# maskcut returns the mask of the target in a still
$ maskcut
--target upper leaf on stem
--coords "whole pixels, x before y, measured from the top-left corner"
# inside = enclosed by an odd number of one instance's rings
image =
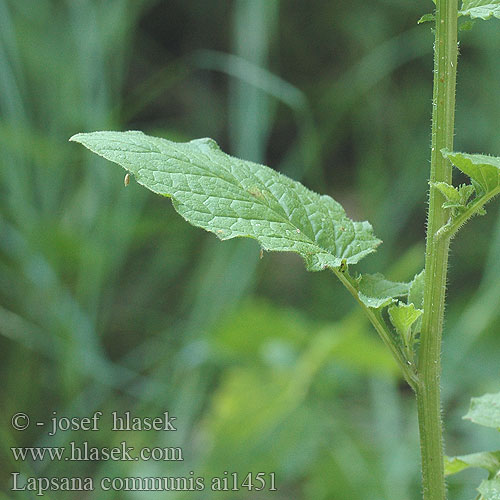
[[[443,207],[452,209],[451,216],[447,224],[440,228],[437,235],[451,238],[465,222],[473,216],[485,214],[484,205],[500,193],[500,158],[496,157],[478,154],[470,154],[451,152],[447,150],[441,150],[443,157],[449,159],[454,166],[471,178],[471,185],[462,185],[458,189],[448,184],[441,182],[432,184],[446,197],[446,201]],[[472,196],[472,200],[468,200]]]

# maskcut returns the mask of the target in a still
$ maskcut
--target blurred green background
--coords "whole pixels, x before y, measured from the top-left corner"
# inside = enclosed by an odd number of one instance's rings
[[[122,170],[67,142],[70,135],[81,131],[138,129],[175,140],[212,136],[227,153],[267,164],[340,201],[354,220],[370,220],[384,244],[357,271],[384,271],[391,279],[408,280],[422,268],[430,133],[433,37],[430,24],[417,26],[416,21],[433,7],[432,2],[364,1],[190,0],[0,0],[0,246],[1,498],[39,498],[28,492],[10,493],[12,471],[35,476],[188,476],[190,471],[208,479],[226,472],[275,472],[278,492],[129,492],[47,493],[46,498],[85,499],[185,498],[353,500],[417,500],[420,496],[418,439],[414,400],[382,345],[349,296],[329,273],[307,273],[298,256],[266,254],[261,261],[254,241],[221,241],[181,220],[168,202],[133,183],[125,190]],[[443,399],[448,455],[499,448],[497,434],[461,421],[471,396],[498,391],[500,336],[500,220],[496,202],[453,241],[444,345]],[[461,33],[456,126],[456,150],[500,154],[499,23],[490,20]],[[85,440],[96,446],[182,446],[185,462],[15,462],[10,446],[62,446]],[[61,432],[52,438],[36,425],[23,432],[11,430],[10,417],[20,410],[45,423],[54,415],[89,416],[96,410],[154,417],[167,410],[177,417],[177,433],[111,432],[106,419],[99,433]],[[449,480],[450,499],[471,499],[482,474],[467,471]]]

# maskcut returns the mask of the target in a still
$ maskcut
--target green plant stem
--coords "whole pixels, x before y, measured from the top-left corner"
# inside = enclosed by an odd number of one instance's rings
[[[446,496],[444,476],[442,425],[441,416],[440,391],[441,361],[441,344],[445,299],[449,238],[440,238],[435,234],[447,221],[447,212],[442,207],[445,198],[432,184],[430,188],[425,265],[424,312],[422,321],[421,342],[418,361],[419,385],[416,392],[421,446],[423,493],[424,500],[444,500]],[[434,72],[431,157],[431,183],[444,182],[451,184],[451,164],[441,154],[441,149],[453,150],[456,74],[458,52],[457,39],[458,0],[437,0],[434,57]]]
[[[355,299],[361,307],[381,338],[385,344],[390,350],[401,369],[408,384],[417,392],[418,380],[415,370],[416,367],[407,360],[393,339],[391,333],[379,312],[367,307],[360,299],[353,278],[347,273],[336,269],[332,269],[334,273]]]

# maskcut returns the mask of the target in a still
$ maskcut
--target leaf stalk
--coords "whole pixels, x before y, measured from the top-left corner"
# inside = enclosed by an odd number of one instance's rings
[[[374,310],[363,303],[359,297],[357,288],[355,284],[355,280],[351,277],[347,271],[344,272],[339,269],[332,268],[332,270],[337,277],[359,304],[381,338],[384,343],[389,349],[401,369],[405,379],[413,390],[417,392],[418,384],[418,379],[415,365],[405,357],[400,348],[395,341],[386,323],[379,312]]]

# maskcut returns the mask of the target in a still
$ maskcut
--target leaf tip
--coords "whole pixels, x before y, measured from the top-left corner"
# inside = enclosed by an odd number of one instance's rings
[[[430,22],[435,21],[435,15],[431,13],[430,13],[422,16],[417,22],[417,24],[422,24],[426,22]]]
[[[80,136],[83,134],[79,133],[78,133],[71,136],[68,141],[71,142],[80,142]]]

